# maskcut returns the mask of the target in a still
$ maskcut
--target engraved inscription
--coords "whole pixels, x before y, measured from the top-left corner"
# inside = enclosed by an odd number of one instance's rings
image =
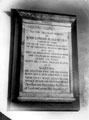
[[[33,93],[32,97],[46,96],[47,97],[55,97],[59,95],[60,94],[66,94],[70,93],[69,70],[69,40],[71,29],[70,27],[65,26],[65,24],[61,26],[61,25],[57,23],[57,25],[52,23],[48,25],[49,24],[42,24],[41,20],[39,23],[35,24],[31,23],[31,20],[30,23],[23,23],[23,26],[25,30],[25,34],[24,51],[24,59],[23,78],[23,92],[32,93]],[[44,95],[41,94],[44,93]],[[36,93],[38,94],[35,94]]]

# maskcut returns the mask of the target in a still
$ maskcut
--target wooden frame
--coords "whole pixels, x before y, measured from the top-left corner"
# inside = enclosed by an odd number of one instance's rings
[[[79,87],[78,68],[78,64],[77,45],[77,41],[76,20],[76,16],[72,15],[57,14],[53,13],[39,12],[36,11],[12,9],[11,12],[11,43],[10,56],[10,60],[9,79],[9,85],[8,96],[8,100],[11,102],[13,102],[19,105],[19,104],[27,106],[29,105],[29,109],[32,110],[79,110]],[[43,98],[39,99],[31,99],[25,99],[22,97],[21,97],[20,93],[22,89],[21,84],[21,73],[22,75],[21,71],[23,64],[22,66],[23,60],[21,63],[22,48],[23,40],[23,21],[27,22],[30,20],[34,22],[35,21],[42,21],[50,23],[50,22],[54,22],[53,24],[59,23],[63,24],[67,24],[70,25],[71,29],[71,37],[68,47],[69,45],[69,67],[70,65],[69,72],[69,79],[71,83],[70,87],[71,91],[72,94],[73,92],[73,96],[72,99],[66,99],[68,98],[63,99],[62,100],[60,96],[60,99],[47,99],[47,100]]]

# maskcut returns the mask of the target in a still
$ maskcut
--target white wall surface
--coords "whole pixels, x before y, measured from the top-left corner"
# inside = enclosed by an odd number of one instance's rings
[[[84,120],[84,119],[88,120],[89,118],[89,1],[87,0],[0,0],[0,111],[6,115],[13,120],[37,120],[80,120]],[[8,81],[8,77],[9,61],[10,41],[10,17],[4,12],[6,11],[10,11],[11,8],[26,9],[37,10],[51,12],[68,14],[72,14],[77,15],[77,28],[78,48],[78,56],[79,66],[80,94],[80,111],[78,112],[42,112],[22,111],[18,111],[12,110],[14,111],[8,111],[7,108],[7,99]],[[14,108],[15,110],[15,105]]]

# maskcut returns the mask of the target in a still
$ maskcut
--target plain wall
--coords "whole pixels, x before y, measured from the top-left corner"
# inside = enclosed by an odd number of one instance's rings
[[[36,120],[34,119],[41,120],[67,120],[65,119],[74,120],[79,120],[88,119],[89,107],[89,63],[89,4],[88,0],[1,0],[0,3],[0,111],[7,115],[9,117],[13,120],[20,120],[18,119],[25,120]],[[79,70],[80,90],[80,111],[78,112],[35,112],[27,111],[29,112],[17,111],[8,111],[7,108],[7,99],[8,81],[8,77],[9,61],[10,41],[10,16],[5,12],[9,11],[9,13],[11,8],[25,9],[29,9],[34,10],[52,12],[57,13],[72,14],[77,16],[77,32],[78,52],[78,56]],[[14,106],[13,105],[14,109],[18,107]]]

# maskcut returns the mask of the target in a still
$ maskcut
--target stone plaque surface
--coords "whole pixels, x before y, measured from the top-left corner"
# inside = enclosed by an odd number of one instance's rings
[[[71,64],[69,62],[71,50],[71,24],[69,23],[48,22],[41,21],[29,20],[28,20],[24,19],[23,21],[22,30],[23,30],[22,37],[22,60],[23,68],[21,76],[22,92],[20,92],[20,96],[22,96],[26,99],[33,100],[31,99],[40,100],[38,99],[45,100],[69,100],[73,100],[72,84],[72,80],[70,81],[69,75],[70,67]],[[72,73],[70,76],[72,77]]]

